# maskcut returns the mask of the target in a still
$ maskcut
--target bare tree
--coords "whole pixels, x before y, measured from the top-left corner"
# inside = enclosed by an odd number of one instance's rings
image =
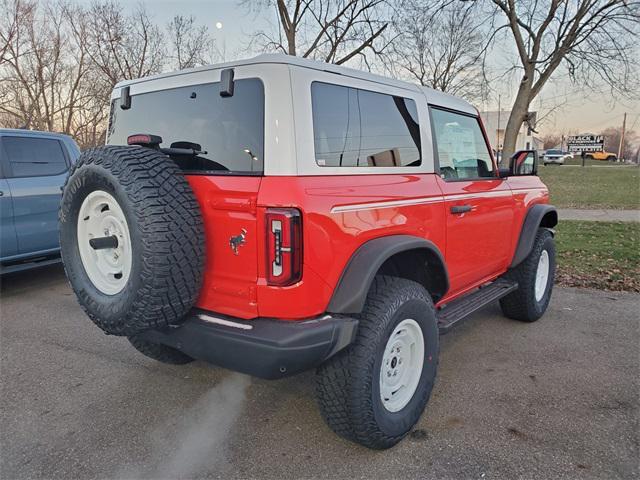
[[[92,4],[87,14],[88,27],[91,34],[89,40],[89,54],[93,63],[97,66],[111,86],[115,85],[119,80],[137,78],[157,73],[162,70],[166,54],[164,34],[152,21],[144,7],[140,5],[131,15],[126,15],[120,5],[112,0]]]
[[[0,65],[0,118],[3,126],[63,132],[72,135],[82,147],[100,143],[104,139],[110,94],[115,83],[124,78],[133,78],[158,72],[162,69],[164,58],[161,32],[140,9],[131,16],[123,15],[116,3],[109,2],[92,4],[90,10],[64,0],[4,0],[3,7],[7,7],[0,17],[0,35],[2,58]]]
[[[171,57],[176,69],[184,69],[206,64],[209,56],[214,48],[214,42],[206,25],[202,25],[198,26],[193,16],[186,17],[182,15],[175,15],[167,27],[172,48],[172,53]]]
[[[622,131],[621,127],[610,127],[600,132],[604,137],[605,150],[611,152],[618,152]],[[636,148],[635,143],[638,138],[638,133],[633,130],[626,130],[622,150],[622,155],[621,159],[632,159]]]
[[[2,69],[0,101],[0,111],[6,116],[15,118],[19,126],[49,130],[60,130],[69,133],[68,129],[73,117],[73,107],[81,78],[86,72],[81,52],[75,56],[65,55],[72,48],[66,24],[67,19],[64,5],[59,2],[51,2],[43,3],[38,10],[36,3],[18,0],[13,3],[13,11],[8,14],[17,19],[14,35],[6,44]],[[3,25],[0,29],[0,36],[4,39],[9,37],[11,25]]]
[[[395,76],[406,77],[422,85],[477,101],[482,95],[484,79],[480,61],[484,45],[484,38],[478,18],[476,6],[472,3],[465,4],[460,2],[448,0],[404,0],[398,4],[398,13],[393,22],[394,29],[398,36],[390,47],[387,56],[387,64]]]
[[[496,9],[495,24],[491,25],[491,39],[496,39],[502,30],[511,32],[506,38],[512,41],[517,52],[517,68],[521,72],[519,84],[505,132],[504,151],[505,158],[513,153],[521,125],[528,120],[529,106],[560,67],[564,66],[570,78],[577,83],[590,88],[605,84],[614,92],[632,94],[637,78],[637,57],[640,14],[640,2],[631,0],[579,0],[573,1],[545,0],[491,0]]]
[[[256,32],[255,40],[266,50],[275,50],[291,55],[320,60],[330,63],[343,64],[356,57],[364,58],[368,50],[376,54],[385,48],[382,36],[390,21],[384,19],[389,15],[387,0],[265,0],[260,2],[244,1],[245,5],[255,9],[275,8],[278,20],[277,32]]]
[[[18,0],[2,0],[0,3],[0,11],[5,12],[2,19],[2,26],[0,29],[0,66],[5,62],[5,55],[7,54],[9,47],[14,41],[18,31],[19,20],[20,16],[30,14],[29,10],[33,8],[32,4],[24,4]]]
[[[561,144],[563,139],[562,135],[554,133],[546,134],[546,135],[542,136],[543,146],[545,150],[559,147]]]

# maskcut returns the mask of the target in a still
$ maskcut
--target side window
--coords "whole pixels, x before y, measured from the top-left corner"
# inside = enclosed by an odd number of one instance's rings
[[[32,137],[6,136],[3,139],[3,145],[7,156],[9,171],[7,176],[12,178],[21,177],[48,176],[60,174],[67,170],[67,165],[62,147],[58,140]]]
[[[360,142],[360,114],[358,110],[358,104],[357,93],[355,89],[333,85],[313,82],[312,87],[312,101],[315,155],[318,166],[345,166],[352,167],[358,165]]]
[[[476,117],[451,112],[431,107],[432,128],[437,148],[437,157],[439,162],[440,174],[445,180],[454,179],[467,179],[495,177],[492,160],[480,126]]]
[[[406,98],[346,87],[315,82],[312,85],[312,99],[315,157],[318,165],[323,166],[366,167],[386,167],[419,166],[421,162],[420,133],[416,106],[414,101]]]

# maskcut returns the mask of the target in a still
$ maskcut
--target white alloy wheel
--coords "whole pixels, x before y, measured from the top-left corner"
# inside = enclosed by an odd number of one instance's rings
[[[411,400],[418,386],[423,369],[425,345],[422,331],[418,323],[412,319],[405,319],[397,325],[387,342],[383,355],[380,372],[380,396],[385,409],[391,412],[397,412],[403,409]]]
[[[541,301],[545,293],[548,281],[550,269],[549,255],[547,250],[542,250],[540,255],[536,272],[535,285],[535,298],[537,302]]]
[[[80,255],[85,272],[92,283],[99,291],[107,295],[114,295],[123,290],[129,278],[132,264],[132,252],[130,235],[127,222],[123,211],[118,203],[112,195],[102,190],[96,190],[89,194],[84,200],[80,208],[77,223],[77,238]],[[96,249],[90,245],[90,240],[114,236],[117,240],[116,246],[112,248],[102,248]]]

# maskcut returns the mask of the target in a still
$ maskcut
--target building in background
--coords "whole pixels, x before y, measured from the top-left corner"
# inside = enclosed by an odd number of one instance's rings
[[[479,112],[485,127],[487,135],[493,149],[499,153],[503,147],[505,129],[511,112],[503,110],[499,111],[493,111]],[[541,151],[543,148],[543,142],[538,138],[534,136],[534,131],[527,123],[523,123],[518,135],[516,143],[516,150],[536,150]],[[532,120],[532,126],[535,127],[535,122],[536,112],[530,112],[529,116]]]

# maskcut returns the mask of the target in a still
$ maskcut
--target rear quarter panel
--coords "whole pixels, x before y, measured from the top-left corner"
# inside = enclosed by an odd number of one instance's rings
[[[303,280],[293,286],[281,288],[268,286],[265,281],[266,267],[265,248],[259,248],[257,294],[260,316],[295,319],[308,317],[323,313],[346,265],[357,248],[367,241],[377,237],[398,234],[407,234],[429,239],[443,252],[445,247],[445,218],[441,192],[433,174],[405,175],[390,175],[320,176],[296,177],[264,177],[258,200],[258,232],[265,231],[261,209],[275,206],[300,208],[303,215]],[[384,206],[384,202],[422,202],[417,204]]]

